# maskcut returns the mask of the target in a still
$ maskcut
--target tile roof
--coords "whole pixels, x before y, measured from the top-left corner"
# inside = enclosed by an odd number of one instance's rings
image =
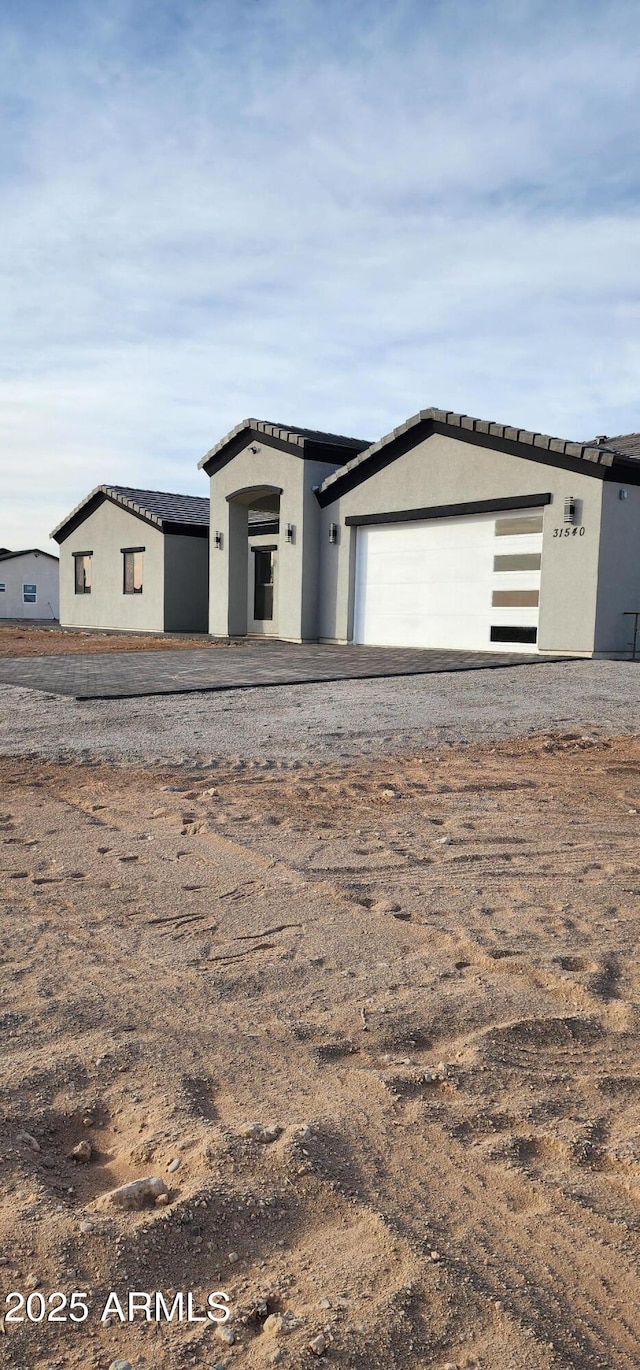
[[[8,549],[0,549],[0,561],[4,561],[18,557],[33,554],[46,557],[58,561],[59,559],[56,555],[38,548],[30,548],[28,549],[22,549],[15,551],[11,551]]]
[[[210,502],[208,497],[185,495],[104,484],[97,487],[71,511],[50,535],[60,542],[64,528],[73,523],[76,527],[83,509],[104,499],[108,499],[153,523],[162,530],[170,525],[191,526],[195,528],[208,528],[210,519]]]
[[[246,418],[231,430],[205,454],[198,464],[201,469],[227,446],[234,438],[247,431],[263,434],[265,438],[272,437],[304,450],[307,445],[353,450],[356,454],[369,446],[368,441],[316,430],[251,418]]]
[[[335,484],[417,425],[429,421],[445,425],[453,430],[460,429],[546,450],[551,454],[558,454],[600,465],[611,466],[617,453],[612,449],[613,439],[607,439],[605,445],[596,441],[581,443],[561,439],[533,431],[483,420],[453,411],[446,411],[432,407],[420,411],[326,477],[319,487],[319,493],[323,494]]]
[[[605,448],[614,452],[614,454],[628,459],[640,460],[640,432],[610,437],[599,437],[592,440],[585,446]]]

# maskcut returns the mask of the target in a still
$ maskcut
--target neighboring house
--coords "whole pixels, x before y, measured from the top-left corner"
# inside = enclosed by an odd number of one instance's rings
[[[210,478],[212,536],[210,564],[209,629],[213,635],[269,634],[286,639],[401,646],[612,656],[627,655],[632,632],[626,612],[640,609],[640,434],[575,443],[442,410],[425,409],[375,444],[249,419],[235,428],[199,462]],[[270,527],[258,536],[247,514],[250,509],[271,515]]]
[[[115,486],[102,485],[93,490],[51,534],[60,546],[60,622],[65,626],[151,632],[207,632],[208,617],[208,558],[209,502],[206,498]]]
[[[58,558],[53,554],[37,549],[18,550],[14,552],[7,549],[0,549],[0,619],[56,620],[59,616],[58,571]]]

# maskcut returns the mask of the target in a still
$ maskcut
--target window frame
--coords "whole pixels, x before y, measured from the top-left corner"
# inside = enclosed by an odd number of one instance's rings
[[[86,550],[72,553],[74,561],[74,594],[79,595],[90,594],[92,589],[92,566],[93,550]],[[89,586],[85,584],[81,588],[78,583],[78,561],[82,559],[89,559],[90,563],[90,571]]]
[[[143,546],[136,547],[124,547],[120,549],[123,557],[123,595],[142,595],[144,584],[144,555],[146,548]],[[136,556],[140,556],[140,585],[136,588],[135,581],[135,571],[136,565],[135,560]],[[132,584],[129,588],[127,584],[127,574],[128,558],[133,558],[131,576]]]
[[[22,583],[22,600],[23,604],[37,604],[37,583],[31,583]]]

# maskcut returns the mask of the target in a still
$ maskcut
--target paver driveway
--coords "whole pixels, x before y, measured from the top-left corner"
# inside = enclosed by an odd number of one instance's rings
[[[29,658],[7,658],[0,660],[0,684],[19,685],[82,699],[122,698],[188,692],[200,692],[349,679],[398,676],[533,664],[558,658],[520,654],[465,652],[266,642],[212,646],[192,650],[140,652]]]

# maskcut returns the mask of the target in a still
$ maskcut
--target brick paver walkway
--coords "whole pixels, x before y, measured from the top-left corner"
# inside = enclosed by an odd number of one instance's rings
[[[536,655],[446,651],[267,642],[234,644],[184,650],[0,659],[0,683],[25,686],[51,693],[73,696],[78,699],[128,698],[149,695],[211,691],[362,678],[383,677],[513,666],[560,660]]]

